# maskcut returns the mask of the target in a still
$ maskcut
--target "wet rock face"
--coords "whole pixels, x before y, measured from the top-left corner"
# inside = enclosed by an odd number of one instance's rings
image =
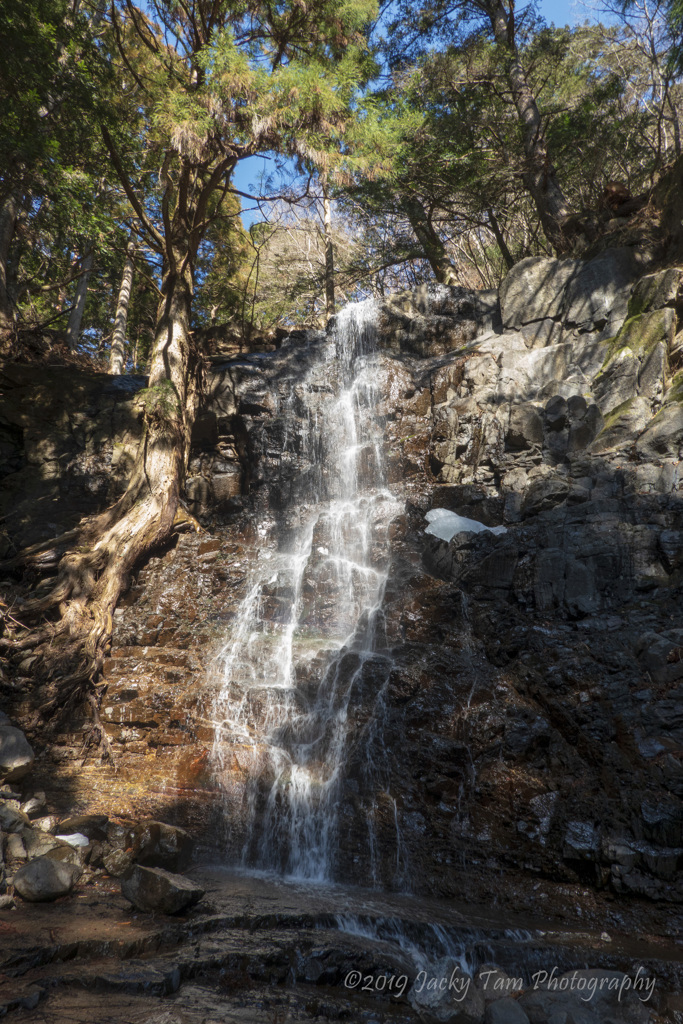
[[[388,572],[375,657],[361,664],[351,650],[338,669],[354,686],[348,715],[353,727],[339,794],[337,877],[371,878],[368,833],[372,825],[377,883],[434,892],[461,892],[461,870],[484,875],[512,870],[659,900],[683,898],[678,872],[683,863],[683,637],[680,626],[683,519],[680,467],[683,427],[678,377],[680,274],[641,281],[637,255],[621,250],[592,261],[524,261],[512,270],[501,292],[500,319],[489,295],[421,293],[391,299],[379,316],[380,351],[373,363],[385,482],[404,510],[371,530],[368,558],[377,571]],[[223,748],[220,791],[214,761],[216,660],[231,631],[255,561],[285,549],[312,493],[330,487],[322,468],[330,439],[320,433],[321,410],[338,388],[339,366],[316,367],[327,338],[311,333],[291,337],[276,351],[215,365],[191,460],[187,496],[209,532],[179,537],[172,549],[144,565],[118,611],[101,715],[117,757],[117,770],[79,760],[79,720],[40,758],[33,773],[52,800],[59,789],[83,811],[156,818],[186,826],[215,851],[237,860],[248,838],[245,823],[249,800],[265,808],[273,779],[266,747],[249,738],[263,734],[269,711],[266,687],[254,686],[244,710],[245,732]],[[312,555],[302,580],[301,633],[296,665],[297,701],[309,708],[333,655],[321,639],[337,612],[337,581],[326,560],[324,523],[312,537]],[[447,542],[424,536],[424,512],[439,507],[508,531],[502,536],[461,534]],[[262,590],[261,620],[275,637],[288,627],[293,594],[276,579]],[[368,444],[361,463],[369,474],[379,453]],[[368,732],[382,694],[382,727]],[[232,811],[227,822],[219,810],[228,797]]]

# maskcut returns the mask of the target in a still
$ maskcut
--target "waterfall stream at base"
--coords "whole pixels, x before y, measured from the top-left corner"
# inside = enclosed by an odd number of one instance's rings
[[[403,507],[386,487],[382,446],[383,437],[373,377],[376,305],[371,299],[343,309],[318,358],[300,380],[291,381],[291,390],[280,410],[285,422],[283,459],[297,447],[313,470],[283,509],[265,514],[257,526],[259,547],[250,567],[246,592],[219,660],[221,683],[213,711],[216,730],[213,755],[218,775],[236,749],[246,767],[243,787],[225,791],[229,815],[244,822],[240,859],[244,867],[272,870],[300,879],[334,879],[341,804],[352,802],[366,823],[363,860],[373,884],[380,880],[374,820],[377,794],[387,792],[388,780],[382,756],[385,693],[392,665],[383,637],[382,600],[387,577],[389,524]],[[395,827],[394,882],[400,884],[407,865],[394,803]],[[365,712],[358,711],[361,693]],[[353,764],[349,764],[352,738]]]

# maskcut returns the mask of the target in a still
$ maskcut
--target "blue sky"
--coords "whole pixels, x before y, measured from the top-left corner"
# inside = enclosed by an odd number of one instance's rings
[[[550,23],[573,26],[587,20],[598,20],[594,12],[598,0],[539,0],[538,6],[540,14]],[[273,166],[258,157],[240,162],[233,177],[234,186],[243,192],[250,192],[250,186],[256,186],[260,173]],[[253,204],[242,198],[243,221],[247,224],[261,219],[258,211],[248,211]]]

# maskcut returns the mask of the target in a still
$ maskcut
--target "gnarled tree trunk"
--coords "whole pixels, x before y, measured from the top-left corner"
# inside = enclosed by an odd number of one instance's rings
[[[174,253],[174,269],[164,266],[162,294],[158,312],[148,388],[141,393],[143,428],[136,459],[126,491],[111,508],[84,521],[78,530],[58,540],[73,542],[73,546],[62,556],[55,585],[47,596],[24,603],[21,616],[36,617],[58,608],[61,618],[30,633],[25,639],[7,646],[32,647],[40,657],[45,674],[52,679],[41,710],[64,706],[70,699],[88,692],[95,722],[106,745],[106,739],[99,724],[95,691],[86,685],[95,683],[100,673],[112,631],[112,617],[121,593],[127,588],[132,570],[144,555],[168,539],[176,519],[193,423],[199,399],[201,364],[190,329],[193,286],[191,264],[186,254]],[[30,550],[17,557],[15,563],[30,561]]]

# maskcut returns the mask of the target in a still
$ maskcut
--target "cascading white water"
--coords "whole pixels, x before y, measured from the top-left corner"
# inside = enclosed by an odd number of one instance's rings
[[[262,541],[246,592],[221,658],[222,684],[214,705],[214,760],[220,778],[230,766],[227,760],[238,747],[247,782],[240,791],[226,791],[228,802],[247,821],[241,859],[245,866],[280,870],[295,877],[321,880],[333,877],[339,813],[351,733],[362,762],[357,771],[366,800],[368,862],[375,881],[378,873],[374,825],[374,794],[387,785],[376,755],[385,709],[384,694],[392,662],[382,648],[382,602],[388,567],[388,526],[402,507],[385,485],[381,422],[375,413],[375,303],[370,300],[344,308],[318,362],[296,386],[298,399],[310,410],[304,443],[319,461],[318,472],[303,499],[284,513],[296,522],[284,543],[278,541],[278,520],[270,514],[257,528]],[[354,716],[369,665],[372,671],[374,693],[370,715],[359,725]],[[397,820],[397,868],[406,869]],[[321,400],[321,380],[338,382]],[[282,412],[295,408],[292,400]]]

